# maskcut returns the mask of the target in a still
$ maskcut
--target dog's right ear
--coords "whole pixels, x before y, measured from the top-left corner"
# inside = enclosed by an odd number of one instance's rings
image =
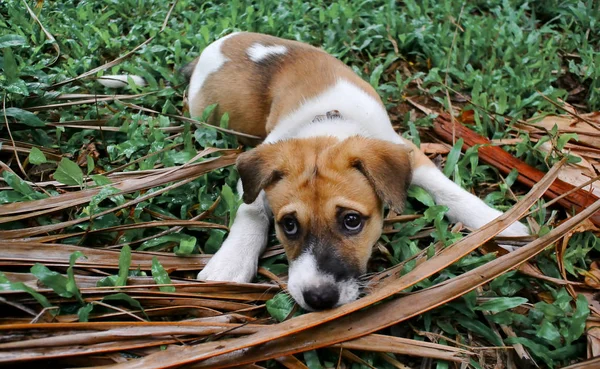
[[[255,201],[261,191],[281,179],[283,175],[282,171],[277,169],[277,157],[273,155],[273,151],[277,149],[277,144],[263,144],[255,148],[240,155],[237,160],[236,166],[242,182],[243,190],[243,194],[242,199],[246,204],[250,204]]]

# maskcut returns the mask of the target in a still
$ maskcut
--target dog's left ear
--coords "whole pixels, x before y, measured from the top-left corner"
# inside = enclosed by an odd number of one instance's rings
[[[276,144],[263,144],[255,148],[240,155],[235,163],[242,182],[243,192],[242,200],[248,205],[254,202],[262,190],[282,178],[282,172],[276,169],[277,157],[273,155],[273,151],[276,150]]]
[[[357,137],[349,140],[354,142],[347,142],[353,147],[350,159],[350,165],[360,171],[368,180],[375,190],[379,198],[397,213],[401,213],[404,207],[407,195],[408,187],[410,186],[412,178],[412,166],[413,158],[412,148],[389,142],[380,140]]]

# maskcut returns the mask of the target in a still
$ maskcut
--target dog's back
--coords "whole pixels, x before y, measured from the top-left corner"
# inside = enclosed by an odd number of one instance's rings
[[[236,33],[225,37],[209,45],[196,60],[185,67],[184,73],[190,74],[189,103],[190,116],[195,117],[201,116],[206,107],[215,103],[219,105],[212,119],[217,119],[226,111],[230,116],[230,129],[262,137],[271,131],[281,119],[298,109],[300,104],[322,93],[342,79],[355,85],[381,105],[380,99],[372,87],[360,78],[348,67],[340,61],[320,49],[303,43],[255,33]]]

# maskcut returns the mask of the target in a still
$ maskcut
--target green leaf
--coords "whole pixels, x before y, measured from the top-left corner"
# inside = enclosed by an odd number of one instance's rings
[[[379,64],[373,71],[371,74],[370,79],[370,83],[373,88],[377,89],[379,86],[379,82],[384,70],[384,66],[383,64]]]
[[[35,114],[25,110],[17,108],[5,108],[3,113],[10,117],[14,118],[17,122],[33,127],[44,127],[45,123],[38,118]],[[4,119],[3,115],[1,119]]]
[[[83,186],[83,173],[81,169],[77,164],[70,160],[66,158],[62,158],[54,175],[55,180],[67,185],[76,185]]]
[[[443,331],[449,334],[455,335],[459,333],[454,329],[454,328],[448,321],[440,319],[437,319],[435,322]]]
[[[463,144],[463,139],[459,138],[449,153],[444,167],[443,172],[447,177],[450,177],[454,171],[455,167],[459,160],[461,151]]]
[[[501,338],[489,327],[477,320],[469,319],[463,316],[454,317],[458,323],[468,330],[481,336],[486,339],[495,346],[502,346],[504,345]]]
[[[229,227],[231,227],[235,219],[236,214],[238,208],[240,204],[233,192],[231,188],[226,183],[222,188],[221,192],[221,196],[227,205],[229,210]]]
[[[99,287],[112,287],[116,285],[116,283],[118,276],[116,275],[112,275],[104,277],[97,281],[96,286]]]
[[[537,343],[529,339],[522,337],[509,337],[505,340],[507,344],[514,344],[516,343],[521,344],[530,350],[533,355],[543,360],[550,367],[554,367],[554,362],[551,357],[551,353],[549,349],[545,346]]]
[[[36,263],[35,265],[31,267],[30,272],[41,282],[46,286],[51,289],[57,294],[62,297],[69,298],[73,297],[73,294],[67,289],[68,278],[57,272],[52,271],[48,268],[40,263]]]
[[[565,133],[558,136],[556,148],[559,150],[562,150],[568,142],[572,139],[578,141],[579,139],[577,134],[575,133]]]
[[[92,175],[90,176],[96,185],[101,186],[111,184],[112,182],[109,178],[103,175]]]
[[[41,150],[36,147],[32,147],[32,148],[29,155],[29,162],[34,165],[37,165],[42,164],[47,162],[47,160],[45,156]]]
[[[140,310],[146,318],[147,320],[151,320],[149,318],[146,314],[141,304],[136,300],[124,293],[117,293],[115,294],[109,295],[103,298],[102,301],[123,301],[127,303],[131,306],[136,308]]]
[[[79,322],[88,322],[89,316],[94,307],[94,304],[90,303],[89,303],[79,309],[77,313],[78,314]]]
[[[79,258],[86,258],[81,251],[76,251],[70,255],[69,267],[67,270],[67,276],[68,280],[66,286],[67,290],[78,299],[79,302],[83,304],[84,302],[79,289],[76,282],[73,269],[76,262]]]
[[[555,325],[549,321],[544,319],[541,324],[538,328],[536,332],[536,337],[540,338],[545,340],[551,344],[556,348],[561,347],[561,335],[559,331]]]
[[[219,124],[221,128],[227,129],[229,126],[229,115],[226,111],[222,116],[220,120],[220,124]]]
[[[586,321],[590,313],[588,302],[585,296],[580,293],[577,297],[575,310],[571,318],[571,321],[569,326],[567,340],[568,344],[578,339],[582,335],[585,330]]]
[[[293,299],[288,295],[284,293],[279,293],[271,299],[266,302],[266,308],[270,315],[278,321],[281,322],[290,314],[294,305]]]
[[[323,367],[320,361],[318,356],[317,351],[313,350],[309,351],[307,351],[303,354],[305,362],[309,369],[323,369]]]
[[[49,308],[53,306],[46,298],[46,297],[36,291],[32,288],[28,286],[21,282],[16,282],[14,283],[9,281],[4,274],[5,273],[0,272],[0,291],[23,291],[28,293],[45,308]]]
[[[222,244],[225,237],[226,232],[224,230],[216,229],[212,229],[208,231],[209,237],[205,243],[203,247],[203,252],[209,254],[213,254],[217,252]]]
[[[21,194],[25,196],[30,196],[36,194],[32,187],[20,178],[14,173],[7,171],[3,171],[2,175],[7,184],[16,191]]]
[[[87,175],[90,175],[94,169],[95,166],[93,158],[91,156],[87,155],[86,159],[87,163]]]
[[[472,358],[470,358],[469,361],[470,365],[474,367],[476,369],[482,369],[482,368],[478,362],[477,362]]]
[[[475,310],[485,311],[489,311],[495,313],[505,311],[514,308],[523,304],[529,301],[525,298],[517,297],[500,297],[498,298],[494,298],[488,301],[483,302],[479,306],[475,307]]]
[[[13,84],[18,81],[18,67],[11,48],[4,48],[3,51],[3,66],[4,74],[9,85],[9,86]],[[14,109],[13,107],[8,109]]]
[[[92,214],[96,213],[99,204],[106,199],[112,196],[121,192],[120,190],[114,187],[110,186],[105,186],[95,195],[91,199],[89,205],[90,210],[88,211]]]
[[[536,311],[544,315],[545,318],[551,321],[555,321],[561,317],[565,315],[564,311],[556,305],[545,303],[547,302],[540,301],[534,305]]]
[[[154,281],[158,284],[173,284],[168,274],[161,264],[155,255],[152,260],[152,265],[151,270]],[[176,292],[175,286],[161,286],[158,290],[165,292]]]
[[[142,251],[156,247],[161,245],[165,243],[176,242],[178,243],[191,237],[187,235],[183,234],[176,233],[178,234],[173,234],[162,236],[144,242],[135,250]]]
[[[46,286],[52,289],[57,294],[62,297],[71,298],[75,296],[80,303],[83,303],[83,299],[75,280],[73,269],[74,264],[77,259],[85,256],[79,251],[78,251],[71,254],[70,259],[70,265],[67,271],[67,277],[57,272],[52,271],[44,265],[37,263],[30,269],[30,272]]]
[[[29,90],[27,86],[27,83],[21,79],[17,79],[17,80],[8,86],[7,85],[6,91],[10,93],[17,94],[25,96],[29,96]]]
[[[125,245],[121,250],[119,260],[119,267],[118,278],[116,282],[116,286],[126,286],[127,280],[129,274],[129,270],[131,263],[131,249],[129,245]]]
[[[194,252],[196,243],[196,238],[191,236],[186,236],[180,240],[179,246],[175,248],[175,254],[179,256],[185,256],[190,255]]]
[[[410,186],[408,192],[408,196],[414,198],[423,204],[429,207],[434,206],[435,206],[435,202],[432,196],[426,191],[422,188],[418,186]]]
[[[205,108],[201,116],[201,117],[200,121],[205,122],[206,122],[214,110],[216,109],[217,105],[218,104],[211,104]],[[193,117],[191,118],[195,118],[197,117]]]
[[[0,37],[0,49],[10,47],[21,46],[26,44],[26,39],[22,36],[14,34],[9,34]]]

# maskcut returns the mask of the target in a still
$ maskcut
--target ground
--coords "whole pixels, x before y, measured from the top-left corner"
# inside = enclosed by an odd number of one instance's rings
[[[600,108],[600,5],[594,1],[364,1],[360,2],[178,1],[175,5],[162,1],[12,1],[0,3],[2,122],[0,126],[0,238],[5,240],[0,258],[0,363],[44,358],[59,367],[112,364],[146,356],[152,365],[181,363],[182,355],[171,355],[183,345],[206,358],[227,350],[222,337],[246,336],[232,341],[239,348],[258,345],[257,331],[269,339],[253,362],[266,367],[459,367],[462,362],[471,367],[561,367],[597,355],[598,289],[598,230],[590,220],[558,233],[556,226],[579,211],[554,204],[546,207],[547,199],[528,192],[531,186],[518,182],[516,169],[506,174],[472,147],[462,154],[460,137],[445,141],[433,127],[451,113],[459,123],[545,174],[565,156],[571,164],[584,159],[593,178],[600,149],[597,140],[600,121],[592,113]],[[237,30],[263,32],[320,46],[352,67],[380,93],[399,132],[416,143],[442,166],[445,174],[501,211],[510,209],[518,199],[535,204],[526,220],[543,243],[536,246],[528,239],[503,241],[541,250],[516,272],[517,260],[506,261],[496,243],[475,238],[464,239],[470,231],[449,223],[425,191],[412,187],[404,215],[391,214],[369,270],[373,293],[364,306],[386,301],[323,325],[331,316],[301,315],[284,292],[278,292],[287,272],[286,260],[274,236],[262,261],[256,285],[192,284],[198,270],[220,245],[235,214],[237,173],[232,165],[240,149],[224,115],[218,130],[189,118],[184,106],[186,82],[178,71],[213,40]],[[95,80],[105,74],[130,74],[143,76],[148,86],[129,85],[115,92]],[[563,114],[570,120],[565,126],[532,128],[530,124]],[[330,347],[361,330],[379,333],[345,345]],[[295,319],[320,326],[301,332],[293,326]],[[136,329],[124,339],[119,320]],[[218,355],[203,365],[229,360]],[[392,278],[380,272],[395,266]],[[565,237],[553,243],[554,231]],[[84,349],[94,356],[78,358]],[[292,345],[280,337],[291,335]],[[51,338],[58,332],[65,341]]]

